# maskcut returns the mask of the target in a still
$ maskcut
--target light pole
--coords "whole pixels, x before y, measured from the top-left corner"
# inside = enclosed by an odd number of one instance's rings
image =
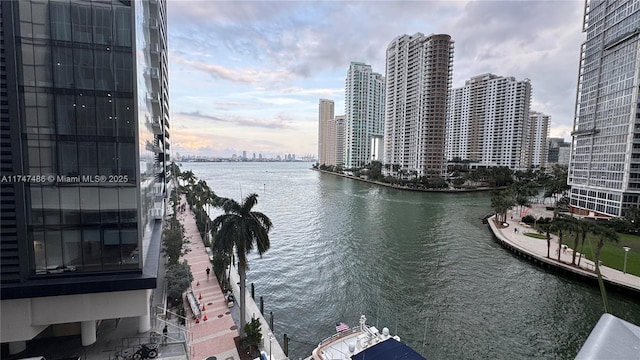
[[[628,253],[631,247],[625,246],[623,248],[625,252],[624,264],[623,269],[623,273],[626,274],[626,270],[627,258]]]
[[[271,332],[267,335],[269,335],[269,341],[270,339],[269,345],[270,343],[269,350],[269,360],[272,360],[272,346],[273,334]]]

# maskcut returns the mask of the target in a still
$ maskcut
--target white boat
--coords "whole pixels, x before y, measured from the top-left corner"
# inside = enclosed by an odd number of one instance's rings
[[[359,321],[359,327],[340,331],[328,338],[320,342],[318,346],[313,350],[312,355],[304,360],[415,360],[427,360],[401,341],[397,335],[391,336],[387,327],[383,328],[381,333],[375,326],[368,326],[366,323],[366,318],[363,314]]]

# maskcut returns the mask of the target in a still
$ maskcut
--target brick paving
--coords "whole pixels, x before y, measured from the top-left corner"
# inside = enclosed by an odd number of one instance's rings
[[[201,237],[197,229],[194,214],[185,204],[185,211],[177,215],[185,230],[185,235],[190,241],[189,246],[190,250],[183,258],[190,266],[194,279],[192,286],[193,294],[199,299],[200,307],[205,306],[198,322],[192,319],[191,310],[187,308],[190,336],[191,359],[198,360],[204,360],[214,355],[218,360],[239,360],[240,358],[236,348],[234,338],[239,335],[224,296],[212,269],[208,278],[205,269],[212,266]],[[183,195],[180,203],[187,203]]]

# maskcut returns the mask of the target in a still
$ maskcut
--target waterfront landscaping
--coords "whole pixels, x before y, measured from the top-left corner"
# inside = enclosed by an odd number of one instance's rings
[[[242,338],[241,344],[250,351],[253,358],[256,347],[255,336],[255,319],[250,322],[246,322],[246,273],[249,268],[247,256],[254,247],[261,257],[270,247],[269,232],[273,226],[271,220],[264,213],[256,211],[252,208],[257,204],[258,195],[253,193],[244,198],[242,202],[217,196],[204,180],[200,180],[190,171],[181,172],[179,168],[174,164],[171,169],[176,178],[181,179],[186,185],[178,189],[185,194],[190,208],[195,214],[196,224],[206,246],[213,250],[210,259],[216,275],[223,275],[219,278],[223,292],[231,288],[228,278],[226,280],[224,268],[231,263],[234,255],[238,262],[237,264],[240,281],[240,334]],[[208,213],[211,208],[220,208],[224,213],[212,220]]]

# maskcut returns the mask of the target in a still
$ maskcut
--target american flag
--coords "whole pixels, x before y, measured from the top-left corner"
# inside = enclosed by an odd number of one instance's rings
[[[336,323],[335,327],[337,332],[339,332],[344,331],[349,329],[349,326],[343,322],[336,322]]]

